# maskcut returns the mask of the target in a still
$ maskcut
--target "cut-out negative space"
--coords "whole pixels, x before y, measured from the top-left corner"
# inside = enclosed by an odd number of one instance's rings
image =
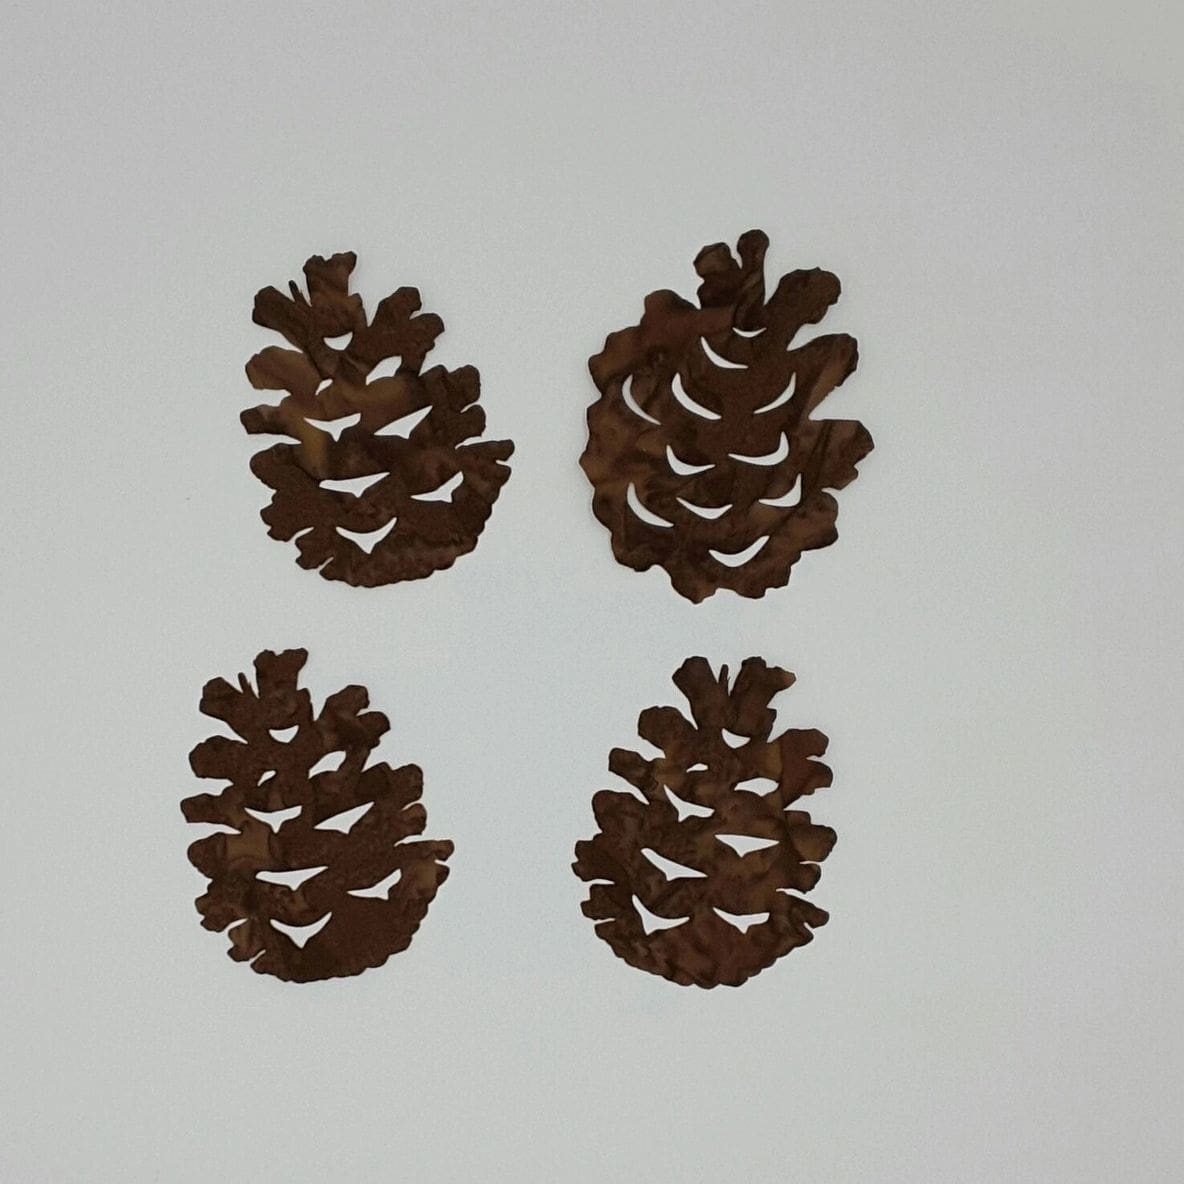
[[[361,413],[352,413],[331,420],[317,419],[310,417],[305,417],[305,422],[311,426],[330,435],[334,442],[340,441],[342,434],[349,428],[356,426],[361,420]]]
[[[396,354],[379,362],[369,371],[368,380],[372,383],[378,380],[393,377],[397,374],[402,364],[401,356]]]
[[[371,487],[391,475],[385,471],[373,474],[336,480],[332,479],[321,480],[320,484],[322,489],[349,494],[355,497],[359,497]]]
[[[296,869],[284,871],[260,871],[256,873],[256,878],[261,881],[285,887],[291,890],[297,890],[307,881],[326,869],[324,865],[317,867]]]
[[[677,862],[664,856],[650,848],[642,848],[642,854],[660,871],[670,880],[682,878],[704,878],[706,874],[699,870]]]
[[[627,496],[627,503],[631,511],[640,519],[648,524],[660,527],[670,527],[671,523],[647,508],[641,500],[634,486],[630,484]]]
[[[322,773],[335,772],[344,761],[346,754],[342,751],[331,751],[316,761],[314,765],[309,768],[308,776],[312,777]]]
[[[726,845],[738,855],[742,857],[752,852],[777,846],[778,840],[746,835],[720,833],[715,836],[718,841]]]
[[[715,466],[709,463],[697,464],[682,460],[674,451],[671,445],[666,446],[666,456],[669,467],[673,473],[679,476],[692,476],[711,470]]]
[[[413,838],[423,831],[427,818],[416,805],[422,795],[422,773],[415,765],[368,764],[368,759],[390,726],[384,714],[369,710],[365,689],[354,685],[329,698],[319,714],[297,679],[308,657],[302,649],[275,654],[266,650],[255,659],[258,693],[243,678],[238,685],[214,678],[203,690],[200,709],[212,718],[225,720],[242,740],[236,745],[214,737],[195,746],[189,758],[195,775],[220,781],[221,792],[196,794],[181,803],[187,821],[219,829],[190,845],[189,860],[210,882],[197,904],[208,929],[229,930],[231,958],[249,963],[254,971],[297,982],[354,974],[379,965],[409,945],[448,870],[451,842]],[[290,743],[279,747],[263,736],[278,723],[295,731]],[[259,778],[261,746],[275,776]],[[279,786],[285,800],[303,803],[276,809]]]
[[[776,779],[764,776],[756,776],[738,781],[735,787],[738,791],[748,792],[759,796],[763,796],[778,789],[778,783]]]
[[[638,726],[663,755],[648,759],[633,751],[614,749],[610,765],[630,788],[597,792],[592,803],[599,829],[594,838],[577,843],[574,871],[589,887],[582,911],[596,923],[595,931],[625,962],[683,985],[739,985],[793,949],[809,942],[829,915],[801,897],[819,879],[817,866],[836,841],[832,829],[813,823],[806,812],[785,807],[830,781],[830,770],[813,758],[826,750],[822,733],[790,730],[774,736],[773,696],[793,683],[793,675],[758,658],[747,658],[732,684],[725,665],[717,675],[704,658],[690,658],[673,678],[691,706],[689,719],[673,709],[644,711]],[[741,790],[757,779],[770,777],[776,792],[763,796]],[[672,790],[668,782],[684,785],[683,774],[693,777],[694,804]],[[724,755],[719,752],[720,734],[744,742]],[[671,767],[675,751],[683,771]]]
[[[689,917],[667,918],[651,912],[635,894],[631,900],[644,934],[648,936],[655,933],[675,928],[682,925],[690,919]]]
[[[342,526],[337,527],[338,534],[352,543],[368,555],[372,554],[377,546],[394,530],[398,520],[396,516],[392,518],[381,526],[369,531],[351,531]]]
[[[710,420],[720,420],[720,415],[694,400],[687,392],[679,374],[674,373],[671,383],[671,389],[674,399],[685,409],[700,418]]]
[[[403,439],[409,439],[412,433],[432,412],[431,405],[420,408],[387,423],[375,431],[375,435],[381,437],[393,437]]]
[[[770,538],[766,535],[756,540],[737,552],[729,552],[713,550],[709,551],[710,556],[718,562],[729,568],[738,568],[748,563],[758,555],[769,542]]]
[[[786,436],[782,433],[776,448],[770,453],[755,455],[747,455],[735,453],[730,453],[731,459],[748,464],[769,467],[779,464],[789,456],[789,448]]]
[[[649,414],[638,404],[632,390],[633,375],[626,375],[621,387],[621,397],[625,404],[637,417],[654,425],[660,426],[660,421]]]
[[[764,414],[775,410],[787,404],[791,399],[796,389],[796,375],[791,375],[789,382],[784,391],[767,403],[757,409],[757,414]]]
[[[675,499],[687,510],[702,518],[709,520],[715,520],[728,512],[732,507],[730,503],[721,506],[711,507],[694,504],[680,497]]]
[[[359,898],[385,900],[389,899],[390,892],[400,880],[402,875],[401,869],[396,868],[393,872],[375,884],[369,887],[349,890],[349,895]]]
[[[680,822],[689,817],[709,817],[715,812],[709,807],[702,806],[684,799],[667,786],[666,791],[667,800],[675,807]]]
[[[772,915],[768,912],[748,914],[733,914],[717,907],[712,910],[719,918],[737,930],[742,934],[746,934],[752,926],[766,923]]]
[[[343,833],[348,833],[352,828],[372,807],[373,802],[365,802],[361,804],[339,812],[316,824],[315,830],[333,830]]]
[[[802,480],[800,474],[795,478],[793,483],[785,493],[776,497],[759,499],[761,504],[774,508],[788,508],[799,505],[801,501]]]
[[[443,481],[434,489],[421,493],[411,495],[414,500],[424,502],[450,502],[465,478],[463,472],[457,472]]]
[[[263,404],[242,413],[247,432],[287,437],[253,456],[252,470],[274,493],[262,516],[272,538],[296,541],[299,565],[357,586],[374,586],[427,577],[474,549],[510,471],[506,463],[514,448],[509,441],[480,439],[485,423],[477,369],[423,366],[444,326],[438,315],[420,312],[419,293],[404,287],[379,303],[369,318],[360,297],[348,289],[357,256],[343,252],[327,258],[314,256],[305,263],[307,295],[294,283],[289,296],[270,286],[255,295],[254,321],[283,335],[289,346],[268,346],[247,362],[247,376],[257,389],[285,392],[277,404]],[[463,497],[435,488],[443,456],[469,486]],[[406,528],[380,533],[375,522],[391,524],[407,514]],[[375,483],[363,484],[363,474],[378,475]],[[423,512],[423,502],[435,502],[430,514]]]
[[[257,810],[245,806],[245,813],[256,820],[265,824],[276,833],[287,822],[299,816],[302,812],[302,806],[296,806],[274,810]]]
[[[793,346],[800,328],[821,321],[840,293],[837,278],[816,268],[785,274],[766,299],[764,264],[769,239],[758,230],[740,237],[735,254],[722,242],[705,247],[694,260],[700,282],[697,306],[668,290],[650,293],[638,324],[611,334],[588,365],[601,397],[587,411],[589,437],[580,463],[593,487],[594,514],[609,531],[617,561],[640,572],[660,564],[678,593],[697,602],[724,588],[750,598],[786,584],[802,553],[836,541],[837,501],[822,491],[842,489],[857,477],[857,465],[872,448],[871,435],[856,421],[813,419],[810,414],[854,371],[858,359],[855,340],[844,334],[823,335]],[[630,489],[647,491],[646,505],[669,505],[674,497],[693,515],[666,527],[631,513]],[[646,415],[631,395],[631,380],[644,375],[661,401],[659,416]],[[765,528],[775,544],[733,562],[721,557],[736,555]],[[791,501],[786,494],[799,474],[803,485]],[[786,511],[772,519],[765,506]]]
[[[290,939],[299,949],[303,950],[311,939],[323,930],[328,924],[331,919],[332,913],[326,913],[317,920],[307,925],[292,925],[286,924],[275,917],[271,918],[271,925]]]
[[[716,352],[704,336],[700,341],[701,348],[711,363],[717,367],[727,369],[745,370],[749,368],[746,364],[729,360]]]

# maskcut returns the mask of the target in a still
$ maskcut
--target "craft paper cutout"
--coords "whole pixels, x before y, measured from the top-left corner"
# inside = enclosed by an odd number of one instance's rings
[[[678,593],[697,603],[723,587],[751,598],[788,583],[792,566],[804,551],[826,546],[836,540],[837,501],[825,490],[842,488],[857,477],[856,465],[874,446],[868,431],[858,421],[810,419],[811,412],[857,367],[857,341],[845,334],[824,335],[789,348],[799,330],[822,319],[841,291],[836,276],[818,269],[785,274],[766,303],[763,265],[769,238],[755,229],[738,239],[739,262],[724,243],[706,246],[697,257],[699,307],[665,289],[650,294],[639,326],[612,333],[588,365],[602,397],[588,410],[589,441],[580,462],[594,488],[594,514],[610,531],[617,561],[640,572],[661,564]]]
[[[264,650],[255,660],[257,691],[242,674],[237,688],[219,677],[206,684],[199,707],[203,713],[228,724],[241,740],[216,735],[195,746],[189,758],[196,775],[230,782],[220,793],[191,796],[181,803],[186,820],[233,828],[198,840],[189,847],[189,861],[211,881],[208,892],[195,901],[206,928],[219,931],[231,926],[229,956],[259,971],[294,983],[357,974],[408,947],[439,887],[447,877],[453,843],[440,840],[409,840],[426,828],[421,769],[416,766],[367,765],[368,757],[390,726],[385,714],[366,710],[369,696],[362,686],[348,686],[329,697],[315,717],[309,693],[296,685],[308,652],[296,648],[278,654]]]
[[[830,915],[796,894],[810,891],[820,879],[819,865],[836,843],[833,829],[812,823],[809,813],[791,807],[800,798],[832,783],[831,770],[815,758],[825,753],[828,741],[820,731],[789,729],[772,738],[776,712],[768,706],[774,694],[794,684],[794,675],[754,657],[746,659],[731,686],[726,665],[717,677],[704,657],[691,657],[672,679],[690,702],[693,723],[674,707],[651,707],[639,714],[638,733],[664,754],[653,761],[620,747],[610,753],[609,769],[639,791],[602,790],[592,797],[600,832],[593,839],[576,843],[574,872],[591,885],[582,911],[596,922],[596,932],[625,962],[683,985],[738,986],[794,948],[809,942]]]
[[[474,548],[510,470],[503,462],[514,452],[511,441],[471,441],[485,430],[478,371],[469,365],[450,372],[439,365],[421,373],[422,363],[445,326],[437,315],[420,313],[419,290],[404,286],[380,302],[369,322],[360,297],[347,291],[357,257],[353,252],[310,258],[304,266],[308,297],[292,282],[290,298],[271,286],[256,294],[253,320],[276,331],[297,348],[267,347],[252,358],[245,369],[254,388],[287,392],[277,406],[265,404],[243,412],[241,420],[248,433],[285,435],[298,442],[277,444],[253,456],[251,469],[275,494],[261,515],[274,539],[297,539],[299,565],[353,585],[373,586],[426,577]]]

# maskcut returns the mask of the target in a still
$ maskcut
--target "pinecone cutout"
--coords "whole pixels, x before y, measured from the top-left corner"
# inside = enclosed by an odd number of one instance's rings
[[[597,518],[610,530],[616,559],[639,572],[661,564],[679,593],[697,603],[723,587],[752,598],[788,583],[791,568],[804,551],[826,546],[836,539],[837,502],[827,490],[843,488],[857,476],[856,464],[874,447],[868,431],[857,421],[812,419],[810,414],[857,367],[857,342],[845,334],[824,335],[790,348],[799,330],[822,319],[841,291],[837,277],[820,269],[785,274],[766,302],[763,270],[768,237],[755,229],[739,238],[739,262],[724,243],[707,246],[697,256],[694,267],[701,278],[698,307],[665,289],[647,297],[641,324],[609,335],[601,352],[590,359],[590,371],[602,396],[588,411],[589,441],[580,462],[594,488],[593,508]]]
[[[252,969],[295,983],[360,973],[408,946],[447,872],[452,842],[409,840],[424,830],[427,815],[421,803],[422,771],[416,766],[367,765],[368,756],[390,727],[384,714],[367,711],[367,691],[351,685],[330,696],[315,717],[309,693],[296,685],[308,652],[299,650],[260,653],[255,661],[257,691],[242,674],[237,688],[220,678],[206,684],[199,707],[204,714],[227,723],[241,740],[216,735],[198,744],[189,757],[196,775],[230,782],[220,793],[191,796],[181,803],[186,820],[233,828],[195,841],[189,849],[190,862],[210,880],[209,890],[195,902],[207,929],[230,930],[230,957],[251,963]]]
[[[828,738],[816,730],[788,730],[773,738],[772,696],[793,684],[795,676],[758,658],[747,658],[731,687],[725,665],[717,678],[705,658],[692,657],[673,677],[690,704],[693,722],[673,707],[651,707],[639,715],[638,734],[664,753],[653,761],[620,747],[610,753],[609,768],[637,792],[601,790],[592,798],[599,834],[576,845],[575,873],[591,885],[583,910],[617,955],[632,965],[686,986],[737,986],[813,936],[811,929],[826,923],[829,914],[798,896],[817,885],[820,863],[835,845],[836,833],[793,806],[797,799],[831,783],[831,769],[813,758],[825,753]]]
[[[249,361],[245,372],[255,388],[287,392],[277,405],[261,405],[240,416],[247,432],[285,435],[298,442],[276,444],[253,457],[251,469],[275,494],[261,515],[274,539],[297,539],[300,565],[354,585],[373,586],[426,577],[473,549],[511,469],[503,463],[514,451],[511,441],[471,441],[485,430],[478,371],[469,365],[452,372],[438,366],[421,373],[422,364],[444,326],[438,316],[421,313],[417,289],[403,287],[379,303],[369,322],[360,297],[347,289],[357,256],[345,252],[326,259],[315,255],[304,265],[308,297],[292,282],[290,298],[271,286],[256,294],[253,320],[282,334],[296,349],[267,347]]]

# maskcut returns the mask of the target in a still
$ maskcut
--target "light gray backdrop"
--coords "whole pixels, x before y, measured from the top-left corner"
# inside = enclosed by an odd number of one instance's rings
[[[2,20],[3,630],[1,1178],[5,1183],[277,1181],[1167,1181],[1180,1172],[1180,672],[1182,348],[1180,28],[1169,4],[874,3],[53,5],[8,2]],[[862,365],[824,411],[865,420],[878,445],[841,501],[839,545],[803,559],[789,587],[753,603],[722,593],[699,607],[615,563],[577,464],[592,389],[584,362],[656,286],[694,291],[693,254],[755,225],[772,235],[771,269],[822,265],[840,274],[845,294],[824,327],[858,336]],[[409,952],[361,978],[297,988],[251,974],[198,924],[179,798],[196,790],[185,756],[208,731],[195,706],[204,680],[242,670],[260,647],[308,646],[314,691],[362,681],[395,725],[383,754],[423,765],[431,835],[455,839],[453,872]],[[254,290],[296,276],[307,254],[355,248],[367,300],[412,283],[448,324],[433,361],[479,365],[492,436],[515,439],[514,472],[477,551],[427,582],[367,592],[319,580],[265,534],[238,411],[256,400],[241,367],[271,337],[249,321]],[[836,787],[814,803],[841,838],[814,896],[833,916],[814,942],[738,991],[681,989],[619,963],[581,915],[570,849],[593,830],[589,800],[644,706],[678,701],[669,674],[694,652],[721,662],[759,653],[798,672],[781,720],[829,732]]]

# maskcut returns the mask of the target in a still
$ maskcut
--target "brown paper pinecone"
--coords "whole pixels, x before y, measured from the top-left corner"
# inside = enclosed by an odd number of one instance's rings
[[[292,282],[290,298],[271,286],[256,294],[254,322],[281,333],[296,349],[268,347],[252,358],[245,369],[253,387],[288,392],[278,405],[260,405],[241,414],[247,432],[281,434],[299,442],[280,443],[254,455],[251,469],[275,494],[262,515],[274,539],[297,539],[300,566],[318,569],[323,577],[366,587],[422,578],[448,566],[474,547],[510,470],[504,462],[514,451],[511,441],[471,441],[485,430],[478,371],[473,368],[420,370],[444,324],[435,314],[419,314],[420,296],[415,288],[401,288],[379,303],[369,322],[360,297],[347,291],[357,256],[346,252],[327,259],[314,255],[304,266],[308,297]],[[377,364],[398,357],[395,373],[366,381]],[[352,416],[357,423],[333,424]],[[335,345],[326,339],[349,337]]]
[[[811,928],[826,923],[828,914],[796,894],[812,890],[837,836],[829,827],[813,824],[807,812],[790,808],[797,799],[831,783],[831,769],[814,758],[826,752],[827,738],[816,730],[788,730],[771,738],[776,713],[768,706],[774,694],[792,685],[795,676],[758,658],[747,658],[730,688],[726,665],[716,678],[704,657],[693,657],[684,663],[673,679],[689,701],[694,723],[672,707],[652,707],[640,713],[638,734],[664,753],[652,761],[623,748],[611,751],[609,768],[639,792],[602,790],[592,798],[599,834],[576,845],[575,874],[592,885],[582,911],[597,922],[596,931],[625,962],[683,985],[739,985],[789,951],[812,940]],[[743,786],[754,778],[772,779],[773,785]],[[741,851],[752,838],[768,844]],[[728,742],[725,731],[738,739],[738,748]]]
[[[382,712],[369,712],[366,689],[352,685],[330,696],[314,718],[309,694],[296,683],[308,655],[303,649],[276,654],[265,650],[255,660],[257,692],[243,674],[237,688],[222,679],[211,680],[202,691],[201,712],[228,724],[241,740],[215,735],[196,746],[189,758],[196,775],[230,782],[220,793],[194,795],[181,803],[189,822],[220,824],[234,829],[195,841],[188,858],[210,881],[208,891],[195,902],[207,929],[230,929],[230,957],[249,962],[255,971],[298,982],[355,974],[380,964],[409,945],[448,870],[444,863],[454,848],[449,841],[408,841],[426,827],[421,770],[413,764],[393,769],[384,762],[366,768],[369,755],[390,726]],[[361,806],[369,806],[345,833],[324,825]],[[307,940],[278,926],[309,927],[331,917]],[[289,873],[320,868],[296,887],[283,884]],[[335,769],[311,772],[330,753],[342,754]],[[265,817],[283,810],[296,816]]]
[[[666,289],[649,295],[640,325],[609,335],[601,352],[590,359],[590,370],[602,397],[588,411],[589,441],[580,462],[594,488],[593,513],[610,530],[616,559],[639,572],[661,564],[679,593],[697,603],[722,587],[751,598],[788,583],[791,568],[805,550],[823,547],[836,540],[837,502],[827,489],[840,489],[856,478],[856,464],[874,447],[868,431],[855,420],[812,420],[811,413],[857,367],[857,342],[845,334],[824,335],[790,348],[799,330],[822,319],[841,291],[837,277],[819,269],[787,273],[766,303],[764,281],[765,233],[753,230],[739,238],[739,263],[724,243],[704,247],[694,262],[701,282],[698,307]]]

